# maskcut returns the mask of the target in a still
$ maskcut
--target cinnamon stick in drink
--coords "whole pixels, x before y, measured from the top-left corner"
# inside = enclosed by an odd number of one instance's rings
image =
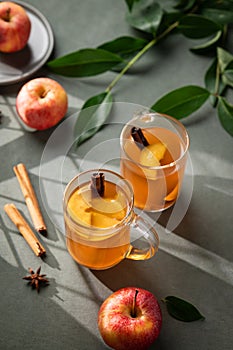
[[[35,228],[38,232],[45,234],[47,231],[47,229],[42,216],[36,195],[32,185],[26,168],[24,164],[22,163],[21,163],[13,167],[13,169],[17,177],[28,208],[31,217]]]
[[[103,173],[93,173],[92,177],[91,178],[91,189],[92,197],[94,198],[99,196],[102,197],[104,196],[105,184],[104,185],[105,179],[105,177]]]
[[[141,128],[137,127],[132,127],[131,131],[131,135],[139,148],[147,147],[149,144],[143,133]]]
[[[35,235],[28,224],[22,216],[14,204],[7,204],[3,207],[8,216],[18,229],[33,251],[36,255],[37,256],[41,256],[45,254],[46,252],[45,248],[44,248]]]

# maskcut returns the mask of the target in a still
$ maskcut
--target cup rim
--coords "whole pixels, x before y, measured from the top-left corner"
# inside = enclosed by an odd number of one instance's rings
[[[153,112],[147,112],[149,113],[144,113],[139,116],[137,116],[128,121],[123,128],[120,135],[120,143],[121,149],[123,152],[126,158],[133,162],[134,164],[139,165],[142,169],[153,170],[163,170],[168,169],[175,166],[185,157],[187,153],[189,148],[190,142],[189,136],[187,131],[183,124],[178,120],[173,117],[163,113]],[[168,164],[157,166],[149,166],[143,165],[136,161],[128,155],[123,146],[123,140],[127,140],[123,137],[123,135],[128,126],[131,125],[133,126],[133,121],[137,120],[140,116],[144,116],[142,115],[147,115],[151,116],[154,115],[159,116],[172,121],[172,122],[176,124],[181,128],[185,135],[185,140],[184,144],[185,148],[181,156],[172,162]]]
[[[111,170],[103,168],[93,168],[95,169],[90,169],[79,173],[70,180],[67,184],[63,193],[63,213],[67,215],[72,224],[77,225],[83,229],[83,232],[86,231],[88,232],[83,235],[92,235],[92,236],[96,235],[104,237],[109,235],[110,233],[114,234],[117,233],[118,229],[122,228],[122,225],[124,225],[131,221],[130,220],[132,216],[134,204],[134,195],[132,186],[129,181],[119,174]],[[125,216],[120,222],[112,226],[104,228],[97,227],[93,226],[89,226],[85,225],[80,222],[77,223],[74,219],[70,216],[65,207],[65,204],[67,204],[69,197],[66,201],[66,195],[69,188],[72,183],[78,179],[78,177],[79,177],[88,173],[92,173],[94,172],[105,172],[110,173],[115,176],[124,181],[127,185],[130,190],[130,196],[129,207]]]

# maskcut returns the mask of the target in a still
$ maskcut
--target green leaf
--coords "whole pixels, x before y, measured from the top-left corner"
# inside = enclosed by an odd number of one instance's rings
[[[154,111],[170,115],[177,119],[183,118],[189,115],[201,107],[208,98],[210,96],[210,92],[208,90],[198,86],[191,85],[189,86],[185,86],[172,91],[167,94],[157,101],[151,108]]]
[[[98,47],[99,49],[103,49],[110,52],[117,54],[125,61],[121,63],[120,63],[112,68],[113,71],[117,72],[121,71],[124,67],[134,55],[144,47],[148,42],[149,41],[139,38],[137,38],[128,36],[125,36],[114,39],[113,41],[107,42],[103,44]]]
[[[233,1],[231,0],[226,0],[216,1],[210,0],[206,0],[199,4],[200,5],[199,9],[201,14],[206,17],[213,20],[214,21],[223,25],[229,24],[233,23]]]
[[[179,22],[182,17],[183,17],[183,13],[179,11],[174,11],[172,12],[164,12],[163,19],[162,17],[161,23],[157,31],[157,35],[161,34],[172,25],[176,22]],[[175,31],[175,27],[173,32],[174,33]]]
[[[211,49],[216,48],[217,45],[222,35],[222,31],[219,31],[207,41],[201,44],[191,48],[190,50],[195,53],[199,54],[203,54],[210,51]]]
[[[190,322],[202,319],[202,320],[206,318],[198,311],[198,310],[195,306],[188,302],[180,298],[173,296],[167,296],[163,301],[166,305],[168,313],[174,318],[181,321],[186,322]]]
[[[197,0],[180,0],[176,6],[173,8],[179,9],[183,11],[187,11],[191,9],[194,5],[196,1]]]
[[[135,2],[140,1],[138,0],[125,0],[125,1],[127,4],[129,11],[131,11],[133,6]]]
[[[163,15],[163,11],[161,7],[158,3],[153,0],[146,0],[144,1],[140,1],[135,3],[131,12],[128,13],[126,18],[129,24],[133,27],[142,31],[151,33],[151,34],[155,35],[158,28],[161,22]]]
[[[222,30],[222,27],[217,23],[211,20],[200,15],[186,15],[181,18],[178,28],[185,36],[189,38],[196,39],[207,37],[217,32]]]
[[[98,49],[83,49],[72,53],[58,58],[47,63],[48,68],[55,73],[66,76],[73,77],[83,77],[97,75],[109,70],[119,63],[123,62],[123,59],[119,56],[110,52],[104,50]]]
[[[212,94],[219,92],[216,90],[218,90],[216,78],[217,78],[217,59],[215,58],[206,72],[204,79],[205,81],[205,86]]]
[[[232,6],[232,10],[228,9],[221,9],[207,8],[202,11],[202,15],[221,25],[224,25],[233,23],[233,8]]]
[[[227,101],[225,98],[219,97],[218,106],[218,116],[221,123],[224,129],[232,136],[233,136],[233,106],[227,102]]]
[[[220,68],[221,73],[223,73],[227,67],[233,60],[233,55],[227,51],[223,49],[220,47],[218,47],[217,50],[217,55],[218,61]]]
[[[112,107],[112,103],[113,99],[110,92],[104,92],[99,94],[88,99],[84,104],[78,116],[77,121],[75,125],[74,131],[74,135],[77,140],[77,146],[79,145],[91,137],[102,127],[110,113]]]
[[[105,43],[99,46],[98,45],[98,49],[102,49],[111,52],[120,56],[123,58],[126,56],[133,54],[137,52],[143,48],[148,42],[149,41],[139,38],[138,38],[127,36],[123,36],[110,41]]]
[[[225,72],[224,72],[222,77],[223,81],[225,84],[230,86],[233,87],[233,68],[231,69],[226,69]]]
[[[219,72],[218,71],[218,63],[216,58],[215,58],[206,72],[204,79],[205,83],[205,87],[206,87],[208,91],[210,91],[213,95],[210,96],[210,99],[213,106],[215,106],[217,99],[214,95],[221,95],[226,87],[221,78],[221,75],[218,79]]]

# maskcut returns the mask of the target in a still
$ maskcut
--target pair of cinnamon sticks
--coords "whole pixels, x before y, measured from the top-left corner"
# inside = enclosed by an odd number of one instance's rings
[[[19,182],[27,206],[34,226],[36,230],[40,233],[46,233],[47,229],[42,216],[36,195],[32,185],[26,168],[24,164],[21,163],[13,167],[13,169]],[[20,213],[13,203],[4,205],[4,209],[8,216],[18,229],[33,251],[37,256],[45,255],[46,251],[42,244],[41,244],[29,225]]]

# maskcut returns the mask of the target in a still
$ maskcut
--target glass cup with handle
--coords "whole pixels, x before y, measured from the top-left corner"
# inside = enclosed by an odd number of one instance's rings
[[[70,181],[66,187],[64,194],[63,206],[67,249],[76,262],[89,268],[99,270],[109,268],[117,264],[124,259],[145,260],[154,256],[158,249],[159,243],[159,238],[157,233],[153,227],[140,216],[134,212],[134,196],[132,188],[129,182],[120,175],[110,170],[104,169],[93,169],[80,173]]]

